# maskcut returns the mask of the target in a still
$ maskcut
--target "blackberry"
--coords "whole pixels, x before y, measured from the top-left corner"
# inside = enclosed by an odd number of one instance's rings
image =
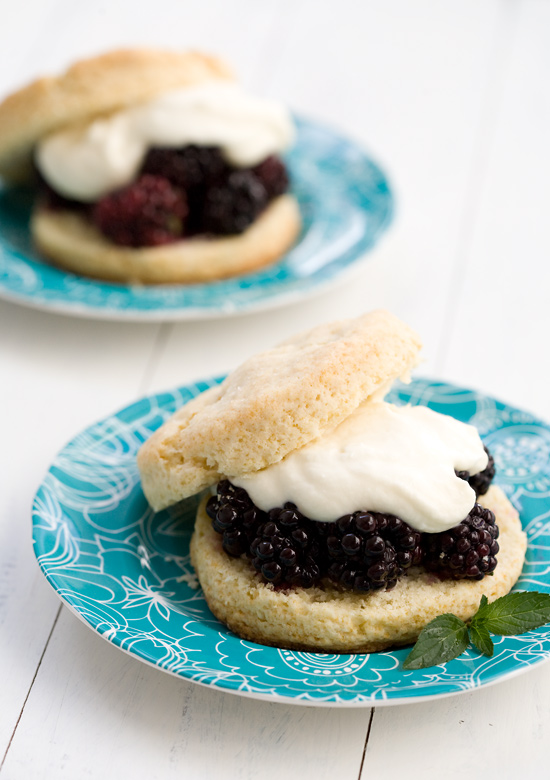
[[[484,576],[493,572],[497,564],[496,555],[499,550],[498,539],[499,531],[492,511],[476,503],[467,517],[458,525],[446,532],[434,534],[424,534],[425,553],[424,562],[426,568],[450,579],[466,579],[481,580]]]
[[[320,563],[322,558],[318,524],[301,515],[293,503],[287,503],[281,508],[275,508],[269,511],[267,521],[258,527],[257,534],[250,547],[253,567],[268,581],[279,587],[310,587],[320,580],[322,572]]]
[[[234,486],[229,481],[225,480],[219,483],[217,487],[217,495],[210,498],[206,506],[206,512],[211,519],[214,530],[222,536],[222,545],[225,551],[232,557],[237,557],[250,552],[250,545],[256,535],[258,527],[267,519],[267,515],[257,508],[252,502],[245,490]]]
[[[214,184],[206,191],[202,219],[202,227],[205,232],[217,235],[226,235],[242,233],[251,225],[266,205],[268,198],[266,190],[263,185],[251,170],[233,170],[225,179]]]
[[[163,245],[174,241],[182,236],[184,223],[188,213],[188,207],[184,192],[176,188],[166,179],[162,177],[146,174],[141,176],[133,183],[100,199],[95,206],[92,213],[93,220],[101,231],[116,244],[135,247]]]
[[[495,475],[495,465],[493,457],[485,445],[484,449],[488,456],[488,465],[484,470],[476,474],[472,475],[467,471],[457,471],[456,475],[462,479],[467,480],[476,493],[476,497],[483,495],[487,492]]]
[[[348,588],[364,591],[387,589],[394,587],[398,579],[411,565],[418,564],[421,559],[420,535],[397,517],[380,513],[358,511],[353,514],[343,516],[328,527],[326,542],[328,555],[331,560],[328,570],[328,575],[334,582]]]
[[[401,569],[405,571],[412,566],[418,565],[422,563],[424,552],[422,541],[422,535],[398,517],[391,515],[385,515],[388,520],[388,524],[384,533],[391,542],[396,550],[398,563]]]
[[[283,194],[289,188],[289,181],[287,172],[284,164],[279,157],[272,155],[256,166],[252,170],[264,187],[267,193],[268,198],[273,198]]]
[[[206,186],[222,177],[227,167],[218,147],[204,147],[193,145],[189,145],[178,149],[155,147],[148,150],[140,172],[160,176],[167,179],[173,184],[187,191],[197,187]]]

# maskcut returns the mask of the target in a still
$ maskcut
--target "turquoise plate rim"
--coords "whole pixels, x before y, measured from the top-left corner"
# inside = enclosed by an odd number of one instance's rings
[[[256,312],[290,304],[319,293],[361,265],[392,221],[394,213],[394,198],[386,175],[368,153],[352,140],[322,123],[296,116],[297,142],[285,157],[292,177],[292,190],[300,204],[304,225],[297,243],[279,262],[250,274],[198,285],[122,285],[84,278],[40,261],[31,245],[26,222],[31,196],[28,189],[7,189],[0,184],[0,299],[61,314],[99,319],[130,321],[167,321],[209,319]]]
[[[193,515],[196,499],[185,501],[175,509],[154,515],[147,507],[138,482],[135,453],[140,443],[180,405],[223,378],[215,378],[145,397],[83,430],[59,452],[37,492],[33,505],[33,544],[38,563],[48,582],[71,611],[103,638],[143,662],[200,685],[253,698],[312,706],[361,707],[413,703],[471,691],[515,676],[550,658],[550,626],[516,637],[495,637],[495,657],[489,660],[471,649],[458,659],[431,669],[406,672],[399,667],[408,650],[404,648],[382,653],[350,655],[300,653],[262,646],[238,638],[210,614],[200,593],[190,586],[193,574],[185,547],[177,547],[180,560],[174,562],[172,551],[162,562],[165,534],[174,534],[176,546],[189,536],[185,519]],[[531,542],[524,570],[516,588],[550,592],[550,427],[532,415],[477,392],[435,380],[417,379],[392,391],[392,401],[425,404],[477,425],[500,466],[498,483],[517,506]],[[166,638],[166,627],[172,623],[187,634]],[[164,581],[164,594],[158,586],[160,567],[172,575]],[[121,598],[103,598],[109,590]],[[138,615],[131,627],[129,614]],[[81,524],[76,535],[72,524]]]

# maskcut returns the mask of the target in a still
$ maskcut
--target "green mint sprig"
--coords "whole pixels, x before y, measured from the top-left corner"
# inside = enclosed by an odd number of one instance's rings
[[[462,654],[471,643],[480,653],[492,657],[494,648],[490,634],[511,636],[521,634],[550,622],[550,594],[535,592],[517,592],[508,594],[490,603],[484,594],[481,599],[480,605],[476,613],[470,620],[465,622],[453,614],[444,614],[437,617],[425,626],[412,650],[403,663],[403,669],[414,670],[442,664]]]

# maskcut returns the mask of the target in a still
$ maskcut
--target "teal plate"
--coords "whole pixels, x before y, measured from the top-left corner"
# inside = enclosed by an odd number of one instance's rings
[[[33,510],[33,535],[35,552],[42,571],[64,602],[84,621],[108,641],[141,660],[193,682],[256,698],[311,705],[358,706],[404,703],[466,691],[498,681],[525,670],[550,656],[550,625],[517,637],[495,637],[495,653],[491,659],[470,650],[447,664],[415,672],[401,668],[408,649],[368,654],[329,654],[297,652],[267,647],[240,639],[212,616],[198,587],[189,556],[189,543],[197,501],[193,498],[155,515],[149,508],[141,490],[135,458],[141,443],[183,404],[219,380],[209,380],[161,394],[150,396],[95,424],[74,438],[57,456],[36,495]],[[517,588],[550,592],[550,428],[527,413],[470,390],[421,379],[393,390],[390,399],[397,403],[422,404],[476,425],[495,458],[499,483],[519,511],[529,540],[527,560]]]
[[[293,302],[320,291],[344,272],[353,268],[373,246],[392,220],[393,200],[386,177],[377,165],[355,144],[314,122],[297,119],[297,141],[286,158],[292,181],[292,189],[299,202],[303,221],[301,234],[295,246],[277,263],[250,274],[207,284],[147,286],[132,286],[103,282],[77,276],[42,262],[33,249],[28,228],[32,194],[28,189],[0,189],[0,297],[30,306],[67,314],[98,318],[137,320],[175,320],[217,317],[265,309]]]

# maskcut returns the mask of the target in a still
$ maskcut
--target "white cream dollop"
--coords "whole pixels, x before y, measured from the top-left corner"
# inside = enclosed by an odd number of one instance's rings
[[[361,406],[330,433],[291,453],[279,462],[255,473],[230,479],[234,484],[245,489],[257,506],[266,511],[289,501],[294,503],[303,514],[318,521],[331,522],[341,516],[361,509],[394,514],[421,532],[437,533],[450,529],[465,518],[475,503],[475,492],[466,481],[456,476],[454,471],[466,470],[473,474],[487,467],[488,458],[476,428],[422,406],[396,406],[389,403],[370,401]]]
[[[293,141],[293,126],[288,110],[275,101],[253,97],[245,93],[239,85],[219,80],[165,93],[144,104],[125,109],[80,127],[67,127],[51,134],[40,142],[36,151],[36,165],[46,181],[61,195],[85,202],[92,202],[114,189],[130,183],[135,177],[150,146],[178,147],[190,144],[219,147],[227,162],[238,167],[253,166],[272,154],[280,153]]]

